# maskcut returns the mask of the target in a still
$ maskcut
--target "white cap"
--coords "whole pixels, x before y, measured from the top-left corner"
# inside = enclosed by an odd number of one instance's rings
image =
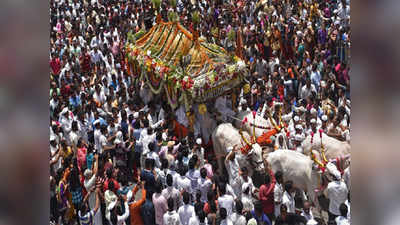
[[[231,146],[227,148],[227,151],[228,153],[232,151],[233,149],[233,147]]]
[[[119,139],[120,141],[123,140],[123,136],[122,131],[118,131],[116,134],[116,139]]]
[[[66,107],[62,110],[61,114],[64,114],[68,112],[68,108]]]
[[[331,175],[332,175],[338,180],[342,179],[341,178],[341,175],[339,171],[336,169],[337,170],[330,171]]]
[[[327,115],[324,115],[321,117],[322,121],[327,121],[328,118]]]
[[[317,112],[318,111],[314,108],[313,107],[310,111],[311,114],[315,115]]]
[[[298,123],[295,127],[295,129],[298,129],[302,130],[304,128],[299,124]]]
[[[314,118],[310,120],[310,123],[316,123],[316,122],[315,118]]]
[[[300,120],[299,116],[295,116],[294,119],[295,122],[298,122]]]
[[[292,118],[291,117],[290,115],[283,115],[282,118],[282,120],[287,122],[288,121]]]
[[[134,118],[134,119],[138,119],[139,118],[139,114],[140,113],[136,112],[133,114]]]
[[[114,144],[120,144],[121,142],[121,140],[117,138],[114,140]]]
[[[96,125],[100,123],[100,120],[98,119],[96,120],[95,120],[93,124]]]
[[[202,139],[201,138],[197,138],[196,140],[196,144],[201,145],[202,143]]]
[[[302,141],[303,139],[302,135],[300,134],[296,134],[294,138],[296,141]]]

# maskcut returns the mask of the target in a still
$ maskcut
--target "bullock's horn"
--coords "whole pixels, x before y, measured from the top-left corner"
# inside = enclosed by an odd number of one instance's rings
[[[242,131],[242,127],[239,131],[239,133],[241,136],[241,137],[246,144],[250,146],[252,145],[248,142],[248,141],[244,136]]]
[[[314,162],[322,168],[325,168],[326,166],[326,165],[322,163],[317,159],[316,158],[315,154],[311,152],[311,155],[310,156]]]

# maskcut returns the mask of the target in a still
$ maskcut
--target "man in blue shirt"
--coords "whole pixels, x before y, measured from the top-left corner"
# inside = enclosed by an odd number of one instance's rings
[[[256,219],[257,223],[257,224],[262,225],[271,225],[271,221],[270,220],[267,216],[263,211],[263,207],[261,202],[259,201],[257,201],[254,205],[254,210],[251,211],[251,213],[254,219]]]
[[[76,92],[75,90],[69,99],[70,107],[71,105],[72,109],[74,109],[81,105],[81,101],[80,97]]]
[[[146,190],[146,199],[145,203],[141,206],[140,211],[140,212],[143,222],[144,225],[152,225],[156,224],[155,219],[155,210],[154,206],[152,202],[152,198],[153,192],[148,191],[147,187]],[[153,185],[154,187],[154,184]]]
[[[145,163],[145,170],[144,168],[141,172],[141,178],[140,176],[141,181],[145,181],[145,187],[146,191],[153,193],[154,193],[155,189],[154,190],[155,184],[155,177],[153,173],[152,163],[152,159],[148,158],[146,158]]]

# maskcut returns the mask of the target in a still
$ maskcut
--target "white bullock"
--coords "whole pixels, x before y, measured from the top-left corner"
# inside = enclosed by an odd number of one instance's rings
[[[219,168],[223,169],[222,162],[227,154],[227,148],[237,145],[237,149],[243,147],[246,145],[239,133],[239,130],[234,127],[229,123],[224,123],[217,126],[212,135],[213,147],[218,160]],[[261,147],[257,144],[253,144],[251,149],[247,155],[244,155],[238,151],[240,153],[236,155],[240,167],[247,166],[250,176],[252,176],[254,170],[261,172],[264,172],[264,165],[262,155],[262,151]],[[247,140],[251,141],[249,134],[243,130],[243,135]]]
[[[310,157],[298,152],[291,150],[277,150],[270,153],[266,156],[266,162],[270,165],[273,172],[282,171],[284,181],[292,180],[295,186],[305,191],[308,195],[310,199],[315,205],[319,210],[319,204],[317,198],[317,194],[314,190],[322,190],[323,184],[322,180],[322,175],[320,169],[313,165],[313,162]]]
[[[324,147],[326,159],[329,161],[334,161],[338,158],[344,161],[341,169],[343,170],[349,165],[350,151],[350,145],[347,141],[342,142],[335,138],[329,136],[322,132],[322,143]],[[305,155],[310,155],[310,147],[318,160],[322,163],[322,156],[320,153],[322,152],[321,147],[321,141],[320,134],[318,133],[314,135],[312,145],[311,142],[311,135],[307,136],[305,140],[302,143],[303,150]]]

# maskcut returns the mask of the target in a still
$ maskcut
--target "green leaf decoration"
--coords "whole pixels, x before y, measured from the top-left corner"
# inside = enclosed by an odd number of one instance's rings
[[[227,34],[228,40],[232,41],[236,39],[236,34],[234,30],[235,29],[231,29],[228,34],[228,36]]]
[[[171,0],[169,1],[172,8],[176,8],[177,5],[176,0]]]
[[[153,6],[157,11],[159,11],[161,4],[161,0],[152,0]]]
[[[192,22],[196,24],[200,23],[200,18],[201,20],[200,15],[198,11],[196,11],[192,13]]]

